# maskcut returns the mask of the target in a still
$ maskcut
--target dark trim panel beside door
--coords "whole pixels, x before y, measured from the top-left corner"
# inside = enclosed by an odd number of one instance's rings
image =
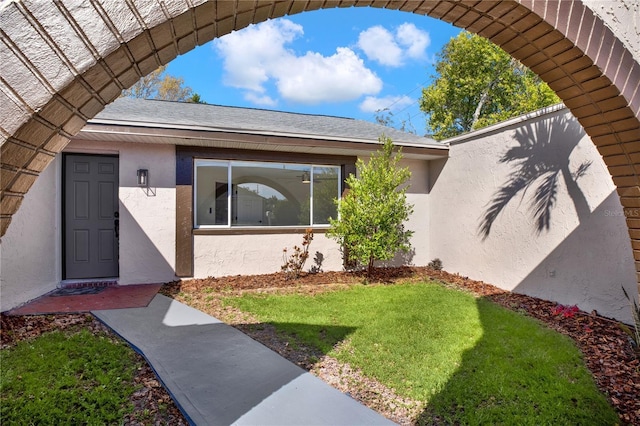
[[[175,272],[177,277],[193,277],[193,189],[192,185],[184,185],[176,184],[176,259]]]

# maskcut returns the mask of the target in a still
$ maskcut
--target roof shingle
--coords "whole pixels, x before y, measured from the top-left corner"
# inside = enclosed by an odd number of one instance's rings
[[[88,123],[97,123],[107,121],[146,124],[153,124],[159,127],[174,128],[191,128],[238,132],[256,134],[278,134],[303,137],[315,137],[324,139],[377,141],[382,134],[388,136],[397,144],[401,145],[405,144],[442,147],[444,145],[430,138],[420,136],[370,122],[348,118],[275,111],[271,110],[225,106],[127,98],[120,98],[109,105]]]

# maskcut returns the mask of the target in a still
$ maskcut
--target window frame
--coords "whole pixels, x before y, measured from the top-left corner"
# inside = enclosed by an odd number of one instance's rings
[[[175,146],[175,270],[178,277],[193,277],[195,237],[206,236],[236,235],[297,234],[302,233],[309,227],[287,228],[262,227],[250,229],[238,228],[194,229],[193,203],[194,158],[228,160],[271,161],[301,163],[314,163],[341,166],[341,198],[346,188],[345,178],[356,171],[357,154],[325,154],[332,149],[334,141],[278,137],[247,136],[247,142],[266,144],[281,144],[285,146],[305,147],[310,152],[294,152],[283,150],[274,150],[238,147],[239,143],[232,140],[220,139],[222,144],[227,143],[226,147],[201,146],[196,143]],[[327,228],[318,228],[313,231],[319,234],[326,232]]]
[[[192,222],[194,232],[198,233],[217,230],[232,231],[276,231],[297,230],[310,228],[316,230],[327,230],[331,224],[314,223],[314,184],[315,168],[335,168],[337,172],[336,198],[340,198],[344,190],[344,182],[345,164],[331,163],[281,161],[262,159],[223,159],[197,156],[193,158],[193,208]],[[307,199],[309,203],[309,224],[283,225],[239,225],[233,223],[234,206],[233,199],[233,165],[241,165],[246,166],[251,164],[259,165],[266,164],[308,167],[311,180],[309,184],[309,193]],[[226,164],[227,170],[227,224],[198,224],[198,167],[205,167],[208,162],[221,164]]]

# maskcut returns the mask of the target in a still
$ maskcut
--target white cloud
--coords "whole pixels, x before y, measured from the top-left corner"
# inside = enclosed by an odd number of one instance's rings
[[[255,92],[250,91],[244,94],[244,99],[256,105],[264,106],[269,107],[273,107],[277,105],[278,101],[267,95],[262,96]]]
[[[376,61],[384,65],[395,67],[402,65],[402,50],[394,39],[393,35],[387,30],[380,26],[374,26],[360,33],[358,40],[357,45],[365,54],[370,59]]]
[[[273,81],[279,93],[285,100],[307,104],[353,100],[365,95],[377,94],[382,88],[382,82],[350,48],[337,48],[336,53],[330,56],[324,56],[315,52],[308,52],[303,56],[299,56],[286,46],[304,33],[302,27],[286,19],[280,19],[249,26],[243,30],[226,35],[214,41],[214,47],[223,59],[224,84],[234,87],[247,90],[246,98],[262,105],[275,105],[274,100],[265,94],[267,84]]]
[[[414,24],[408,23],[404,23],[396,29],[395,34],[380,26],[371,27],[360,33],[357,45],[365,54],[371,60],[376,61],[383,65],[394,67],[399,67],[405,64],[406,59],[420,60],[426,58],[426,50],[430,43],[430,38],[428,32],[418,29]]]
[[[308,52],[305,56],[290,58],[290,62],[282,64],[282,69],[276,77],[279,91],[285,99],[307,104],[314,104],[322,102],[336,102],[354,100],[365,94],[376,94],[382,89],[382,81],[370,70],[366,68],[362,60],[349,48],[338,48],[333,56],[325,57],[318,53]]]
[[[415,102],[415,100],[405,95],[401,96],[393,96],[379,97],[367,96],[363,102],[359,105],[359,109],[364,112],[374,113],[388,108],[391,112],[397,111]]]
[[[406,48],[406,53],[408,57],[415,59],[421,59],[426,57],[426,50],[429,46],[431,41],[429,34],[425,31],[418,29],[413,23],[404,23],[397,28],[396,35],[399,43]]]
[[[235,31],[215,40],[213,44],[223,59],[224,83],[230,86],[264,93],[263,85],[270,79],[270,70],[276,66],[281,59],[293,56],[292,52],[286,49],[284,45],[291,42],[297,37],[303,34],[303,27],[288,20],[284,19],[277,21],[268,21],[259,25],[252,25],[240,31]]]

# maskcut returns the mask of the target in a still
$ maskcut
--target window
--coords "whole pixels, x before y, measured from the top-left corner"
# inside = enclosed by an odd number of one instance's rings
[[[206,160],[196,159],[195,164],[195,191],[194,209],[195,227],[225,227],[296,226],[321,226],[329,224],[329,217],[337,217],[337,210],[333,200],[340,197],[340,166],[334,166],[262,162]]]

